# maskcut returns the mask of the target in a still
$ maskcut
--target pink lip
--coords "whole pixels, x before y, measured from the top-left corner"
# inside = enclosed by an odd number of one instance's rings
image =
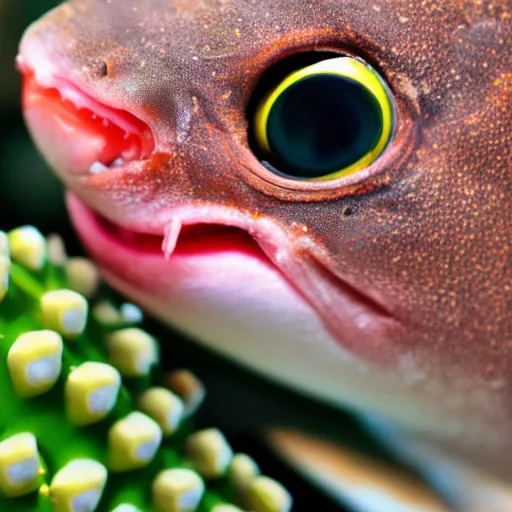
[[[134,231],[115,223],[96,213],[75,195],[69,192],[67,198],[68,207],[73,222],[86,247],[103,269],[107,273],[156,298],[163,300],[171,293],[178,283],[191,278],[199,282],[206,276],[210,275],[209,279],[229,279],[229,276],[221,276],[216,269],[225,267],[225,260],[231,260],[238,268],[243,267],[243,262],[250,260],[260,268],[264,267],[266,272],[280,275],[279,280],[287,282],[263,251],[255,240],[246,230],[221,223],[221,219],[217,215],[218,224],[197,222],[197,212],[192,209],[178,213],[187,223],[181,228],[171,255],[166,256],[162,248],[164,236]],[[245,285],[250,286],[250,275],[248,275]],[[233,222],[226,216],[222,222]]]
[[[166,250],[165,243],[165,236],[132,231],[108,220],[92,211],[74,195],[70,194],[68,203],[72,211],[78,214],[80,223],[87,217],[87,224],[120,249],[137,253],[142,257],[146,256],[167,259],[185,257],[196,254],[207,255],[222,253],[238,253],[265,261],[270,262],[253,238],[243,229],[227,225],[207,223],[197,223],[181,226],[175,236],[172,247]]]

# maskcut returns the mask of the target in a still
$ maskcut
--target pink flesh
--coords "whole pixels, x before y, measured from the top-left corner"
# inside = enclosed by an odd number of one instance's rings
[[[150,130],[143,122],[126,112],[104,106],[65,81],[59,81],[52,87],[43,87],[38,84],[32,72],[26,71],[23,74],[23,109],[30,126],[34,126],[37,141],[43,152],[49,155],[52,165],[58,170],[63,169],[67,172],[82,174],[87,173],[94,162],[98,162],[107,166],[111,165],[120,156],[125,162],[147,158],[154,151],[154,141]]]
[[[271,266],[271,264],[252,237],[242,229],[214,224],[196,224],[183,227],[178,219],[173,219],[166,230],[165,237],[134,232],[111,222],[105,218],[95,214],[91,211],[95,222],[91,224],[120,249],[122,247],[137,254],[137,257],[155,257],[165,265],[170,265],[167,260],[194,255],[210,256],[221,253],[232,254],[237,254],[241,256],[255,258]],[[74,204],[75,199],[71,199],[70,204]],[[86,207],[82,203],[82,208]]]

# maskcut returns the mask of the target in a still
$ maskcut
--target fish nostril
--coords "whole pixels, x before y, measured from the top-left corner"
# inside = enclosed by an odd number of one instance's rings
[[[103,60],[99,63],[97,74],[98,78],[104,78],[108,76],[109,72],[109,66],[107,61]]]

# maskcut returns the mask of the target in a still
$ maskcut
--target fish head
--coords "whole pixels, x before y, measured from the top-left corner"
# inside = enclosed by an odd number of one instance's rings
[[[512,375],[509,354],[512,330],[510,269],[512,78],[510,66],[511,12],[509,2],[431,1],[419,5],[401,0],[364,1],[328,0],[258,0],[69,0],[26,30],[17,64],[24,76],[24,114],[37,145],[67,187],[70,215],[85,245],[111,284],[156,316],[237,361],[312,396],[425,433],[478,442],[491,420],[498,438],[506,438],[512,415],[509,397]],[[340,59],[367,74],[357,84],[380,86],[380,123],[389,131],[377,154],[345,172],[318,171],[314,157],[300,153],[307,144],[297,135],[286,166],[267,147],[265,117],[281,85],[299,70]],[[336,121],[337,98],[350,94],[329,95],[328,88],[310,89],[288,114],[292,127],[301,123],[301,105],[313,102],[309,132],[317,133],[316,155],[349,142],[367,117],[357,112]],[[289,133],[281,126],[273,145]]]

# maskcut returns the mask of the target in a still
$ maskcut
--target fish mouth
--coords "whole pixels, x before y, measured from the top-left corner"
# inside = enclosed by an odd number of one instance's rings
[[[164,259],[168,261],[173,257],[183,257],[200,254],[206,256],[223,252],[237,252],[246,256],[256,258],[270,265],[271,262],[254,238],[244,229],[230,225],[201,222],[182,225],[177,219],[173,219],[164,230],[165,234],[160,235],[137,231],[124,227],[91,209],[83,202],[81,206],[83,212],[86,208],[91,220],[99,231],[124,250],[132,252],[141,256],[146,255]],[[75,197],[71,196],[68,201],[75,202],[79,200]]]
[[[148,296],[162,304],[186,300],[190,288],[200,288],[203,281],[207,280],[206,289],[214,283],[212,294],[217,294],[220,303],[226,286],[231,287],[232,272],[236,274],[241,295],[254,286],[254,278],[250,272],[244,273],[244,267],[259,266],[258,279],[272,280],[290,296],[307,304],[331,333],[338,344],[363,360],[383,366],[393,365],[392,346],[390,342],[403,327],[390,311],[367,294],[335,276],[320,263],[313,260],[300,264],[289,237],[271,222],[259,220],[222,208],[193,206],[175,209],[160,227],[128,224],[102,215],[70,191],[68,195],[68,206],[73,223],[88,251],[98,263],[112,283],[129,295],[136,289],[135,301],[140,297],[145,303]],[[184,282],[188,283],[180,296],[176,299],[176,289],[180,289]],[[218,271],[220,261],[229,261],[228,270],[222,262]]]
[[[106,171],[125,167],[133,162],[142,163],[150,158],[155,150],[155,139],[152,131],[146,123],[127,111],[107,106],[78,88],[69,81],[53,76],[43,84],[37,79],[35,71],[30,68],[19,57],[18,68],[22,74],[23,81],[22,92],[22,105],[27,124],[39,149],[60,174],[83,175],[95,175]]]

